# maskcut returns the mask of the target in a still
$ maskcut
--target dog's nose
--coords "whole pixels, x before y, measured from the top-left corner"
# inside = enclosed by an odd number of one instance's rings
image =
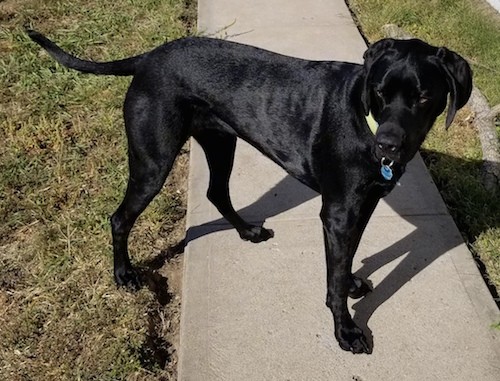
[[[389,157],[390,157],[396,154],[401,150],[402,140],[400,136],[387,132],[381,132],[376,135],[376,143],[381,152]]]

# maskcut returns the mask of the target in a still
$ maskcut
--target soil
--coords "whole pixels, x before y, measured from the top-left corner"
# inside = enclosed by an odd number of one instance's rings
[[[150,290],[156,295],[157,305],[151,308],[149,319],[150,323],[148,344],[144,351],[144,361],[148,363],[152,362],[164,369],[168,380],[176,380],[180,334],[181,294],[182,285],[184,241],[186,230],[185,214],[187,202],[187,181],[189,169],[189,144],[186,144],[178,158],[167,181],[166,187],[168,192],[176,192],[181,198],[183,211],[176,220],[174,227],[164,232],[165,236],[159,238],[160,241],[165,240],[170,243],[167,248],[149,262],[141,266],[145,283]],[[148,364],[144,364],[147,369]]]

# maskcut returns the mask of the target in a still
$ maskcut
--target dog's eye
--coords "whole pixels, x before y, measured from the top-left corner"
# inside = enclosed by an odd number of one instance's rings
[[[380,89],[375,89],[375,95],[378,102],[384,102],[384,92]]]
[[[420,96],[419,101],[418,100],[419,104],[423,104],[422,105],[426,103],[430,100],[430,98],[426,96]]]

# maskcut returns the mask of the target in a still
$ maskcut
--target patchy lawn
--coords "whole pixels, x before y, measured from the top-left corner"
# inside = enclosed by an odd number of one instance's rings
[[[168,380],[176,378],[176,352],[180,299],[180,280],[184,226],[187,160],[187,150],[179,157],[173,174],[161,194],[139,220],[131,236],[131,251],[133,259],[148,276],[148,287],[134,294],[117,289],[113,282],[111,239],[109,218],[121,201],[128,177],[126,146],[121,107],[130,79],[86,75],[62,68],[26,36],[23,28],[27,26],[39,30],[72,52],[94,60],[112,60],[143,52],[164,42],[193,32],[196,13],[193,0],[117,0],[113,1],[77,0],[6,0],[0,2],[0,141],[0,250],[0,380]]]

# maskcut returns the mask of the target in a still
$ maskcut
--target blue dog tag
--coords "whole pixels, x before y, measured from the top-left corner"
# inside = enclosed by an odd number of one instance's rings
[[[381,170],[380,168],[381,173],[385,180],[391,180],[393,177],[393,172],[391,167],[393,166],[394,162],[394,161],[386,159],[384,156],[381,160]],[[387,164],[388,160],[390,162]]]
[[[391,180],[393,176],[393,172],[391,168],[387,165],[382,165],[381,169],[381,173],[385,180]]]

